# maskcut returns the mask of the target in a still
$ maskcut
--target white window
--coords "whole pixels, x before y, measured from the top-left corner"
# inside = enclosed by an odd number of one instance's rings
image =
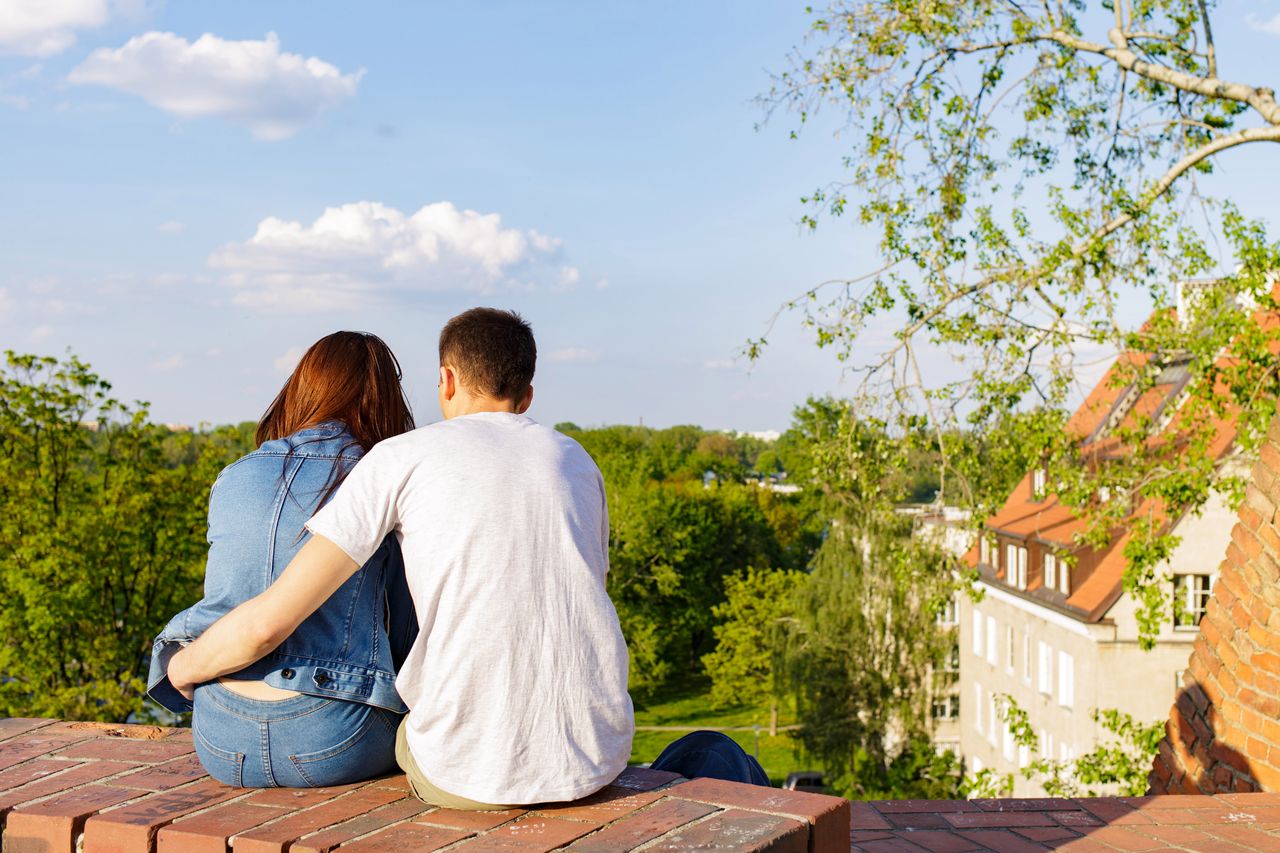
[[[992,561],[992,554],[991,543],[985,531],[983,531],[979,538],[980,556],[980,563],[987,565],[991,565]]]
[[[1015,671],[1016,661],[1014,630],[1013,626],[1009,625],[1006,629],[1006,665],[1008,672],[1012,673]]]
[[[1027,745],[1021,743],[1018,747],[1018,768],[1026,768],[1030,762],[1030,751]]]
[[[998,641],[998,637],[996,619],[992,616],[988,615],[986,618],[986,657],[988,662],[993,666],[997,665],[998,661],[998,653],[997,649]]]
[[[1043,584],[1044,588],[1052,590],[1056,588],[1057,584],[1056,569],[1057,564],[1056,555],[1051,552],[1046,551],[1043,556],[1043,569],[1044,577]]]
[[[1019,589],[1026,589],[1027,585],[1028,551],[1026,547],[1018,547],[1017,576],[1014,585]]]
[[[1052,760],[1053,754],[1054,741],[1052,736],[1047,729],[1042,729],[1040,735],[1040,753],[1042,757],[1048,760]]]
[[[938,720],[953,720],[959,717],[959,697],[956,693],[933,697],[932,703],[932,718]]]
[[[1047,481],[1047,470],[1044,468],[1037,468],[1033,473],[1032,491],[1034,500],[1043,500],[1045,496],[1046,485]]]
[[[1013,734],[1010,724],[1006,721],[1003,725],[1003,754],[1006,761],[1013,762],[1015,757],[1015,746]]]
[[[1074,683],[1073,656],[1061,650],[1058,654],[1058,701],[1061,706],[1069,708],[1073,706],[1074,698]]]
[[[958,624],[958,603],[954,596],[944,602],[938,613],[937,622],[940,626],[949,627]]]
[[[975,682],[974,687],[975,698],[973,707],[974,727],[979,733],[983,733],[983,716],[985,712],[985,705],[982,686]]]
[[[1206,612],[1211,592],[1211,580],[1209,575],[1203,574],[1174,575],[1174,628],[1188,630],[1196,629]]]
[[[972,646],[973,655],[982,656],[984,650],[983,633],[983,615],[975,608],[972,612],[972,631],[973,635]]]
[[[1005,560],[1004,571],[1006,583],[1013,585],[1016,572],[1017,560],[1017,547],[1013,544],[1006,544],[1005,549]]]
[[[971,765],[974,773],[980,773],[984,768],[983,762],[977,757],[973,757],[971,760]]]
[[[1064,595],[1070,595],[1071,591],[1070,574],[1070,565],[1065,561],[1059,561],[1058,568],[1058,589]]]
[[[1000,729],[1000,717],[997,694],[993,692],[988,695],[989,716],[988,735],[988,739],[991,745],[994,746],[998,743],[998,736]]]
[[[1030,633],[1028,632],[1023,634],[1023,679],[1025,683],[1030,684],[1032,677],[1032,650]]]
[[[1038,687],[1040,692],[1049,696],[1052,692],[1053,685],[1052,674],[1052,649],[1042,641],[1038,641],[1037,645],[1038,651]]]

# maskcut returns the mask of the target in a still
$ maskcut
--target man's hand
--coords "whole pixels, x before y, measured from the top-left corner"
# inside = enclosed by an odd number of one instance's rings
[[[183,665],[185,648],[178,651],[170,658],[167,671],[168,678],[173,687],[188,700],[193,700],[196,683],[185,676],[185,670]]]
[[[169,661],[167,674],[173,687],[184,696],[192,698],[195,686],[240,670],[274,650],[313,612],[360,567],[337,546],[321,536],[313,535],[269,588],[221,617],[197,639],[177,652]]]

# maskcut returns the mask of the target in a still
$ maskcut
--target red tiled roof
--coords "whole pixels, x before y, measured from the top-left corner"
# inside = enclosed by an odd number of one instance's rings
[[[1160,423],[1147,440],[1148,448],[1174,453],[1185,438],[1186,420],[1177,398],[1186,382],[1176,374],[1146,390],[1136,400],[1128,399],[1133,385],[1122,380],[1126,372],[1150,362],[1150,355],[1126,352],[1118,358],[1069,419],[1065,430],[1078,437],[1085,457],[1100,459],[1129,452],[1116,432],[1135,428],[1156,418]],[[1030,471],[1015,487],[1006,502],[985,524],[987,529],[1012,538],[1046,542],[1063,551],[1081,554],[1078,537],[1085,532],[1089,523],[1051,494],[1038,501],[1033,499]],[[1092,568],[1071,590],[1065,604],[1085,621],[1098,621],[1120,596],[1127,559],[1123,552],[1131,537],[1126,523],[1104,546],[1090,553]],[[1223,459],[1235,441],[1236,427],[1231,411],[1211,423],[1215,435],[1207,451],[1212,459]],[[1160,529],[1170,525],[1162,502],[1150,498],[1135,506],[1128,520],[1150,517]],[[1272,329],[1280,318],[1259,312],[1255,316],[1260,326]],[[975,546],[964,558],[971,565],[978,565],[979,549]],[[1034,593],[1040,586],[1032,583],[1027,591]]]

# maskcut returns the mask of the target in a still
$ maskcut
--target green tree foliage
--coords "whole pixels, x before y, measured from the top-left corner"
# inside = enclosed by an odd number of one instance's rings
[[[850,148],[844,160],[848,173],[810,194],[808,223],[849,214],[879,238],[879,265],[803,293],[789,304],[863,378],[854,402],[857,413],[885,419],[901,434],[931,434],[944,499],[981,487],[951,457],[955,436],[984,433],[1012,411],[1059,412],[1077,396],[1080,360],[1126,351],[1144,355],[1121,362],[1113,381],[1140,391],[1153,386],[1167,366],[1186,363],[1189,380],[1177,403],[1177,427],[1166,442],[1148,443],[1154,420],[1140,413],[1113,433],[1119,447],[1106,458],[1081,458],[1074,436],[1049,417],[1026,422],[1020,440],[1049,463],[1062,499],[1088,520],[1093,537],[1104,536],[1121,520],[1132,530],[1125,585],[1140,605],[1142,637],[1149,642],[1168,599],[1158,568],[1172,546],[1165,521],[1202,506],[1215,489],[1239,494],[1212,457],[1210,438],[1225,412],[1240,416],[1239,449],[1253,450],[1274,411],[1280,380],[1274,358],[1280,327],[1258,321],[1258,311],[1276,311],[1272,290],[1280,249],[1258,220],[1208,193],[1205,179],[1224,152],[1280,141],[1280,110],[1271,80],[1237,81],[1213,42],[1214,3],[1204,0],[1068,0],[1064,2],[837,0],[814,14],[810,37],[763,100],[767,110],[787,109],[805,126],[821,112],[834,113]],[[1172,283],[1213,276],[1174,316]],[[864,331],[887,330],[888,345],[867,359]],[[1165,511],[1132,517],[1143,501]],[[747,346],[754,357],[765,341]]]
[[[702,655],[711,650],[714,607],[724,599],[725,578],[747,566],[781,564],[785,555],[763,506],[772,496],[752,486],[724,484],[712,489],[686,483],[636,483],[613,488],[609,495],[612,539],[608,588],[619,614],[632,660],[631,687],[642,699],[673,677],[698,670]]]
[[[719,623],[713,629],[716,642],[715,650],[702,658],[704,667],[711,680],[710,699],[713,707],[720,708],[738,705],[776,705],[777,691],[774,668],[779,633],[793,615],[795,590],[805,581],[807,575],[798,571],[750,568],[725,578],[725,600],[712,609],[712,616]]]
[[[233,428],[207,435],[173,432],[148,422],[146,405],[128,407],[110,397],[110,385],[74,356],[61,360],[8,353],[0,373],[0,601],[0,714],[53,716],[74,719],[122,720],[142,708],[143,676],[152,637],[172,613],[198,597],[203,567],[208,489],[219,469],[244,451],[244,432]]]
[[[793,618],[785,631],[781,653],[782,679],[793,695],[802,727],[797,735],[806,752],[824,764],[840,792],[860,798],[905,790],[901,760],[919,768],[919,755],[909,751],[929,740],[930,676],[949,651],[953,637],[938,628],[935,615],[955,589],[947,560],[912,538],[909,519],[873,518],[849,514],[840,516],[815,557],[812,575],[795,593]]]
[[[1141,796],[1147,791],[1149,771],[1165,732],[1165,724],[1162,720],[1144,725],[1128,714],[1114,709],[1094,710],[1091,716],[1109,736],[1090,751],[1073,760],[1059,760],[1039,752],[1041,746],[1027,714],[1012,697],[1006,694],[1000,696],[1000,717],[1009,724],[1015,743],[1028,750],[1032,760],[1019,772],[1026,778],[1037,782],[1049,796]],[[974,796],[995,796],[1013,789],[1013,774],[995,774],[985,770],[968,781],[967,786]]]
[[[617,609],[631,655],[630,687],[640,702],[671,681],[701,672],[703,656],[712,651],[718,618],[713,609],[724,601],[726,578],[751,566],[801,567],[807,564],[820,530],[804,498],[780,494],[741,482],[766,445],[758,440],[683,426],[660,430],[625,425],[583,430],[565,424],[561,429],[582,443],[599,465],[606,481],[611,527],[609,591]],[[703,475],[710,470],[718,475],[710,487],[704,487]]]

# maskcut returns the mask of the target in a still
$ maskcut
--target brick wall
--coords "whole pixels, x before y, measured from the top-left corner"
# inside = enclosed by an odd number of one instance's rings
[[[332,788],[251,790],[220,785],[205,775],[194,755],[190,730],[32,719],[0,719],[0,828],[4,853],[224,853],[232,848],[238,853],[413,853],[444,848],[463,851],[517,850],[529,853],[571,847],[581,853],[610,853],[642,846],[647,850],[727,849],[781,853],[844,853],[850,849],[850,803],[840,798],[704,779],[686,780],[672,773],[631,767],[597,794],[579,801],[492,812],[466,812],[428,806],[411,796],[403,774]]]
[[[1280,419],[1274,419],[1252,474],[1213,593],[1149,778],[1152,793],[1192,793],[1280,791]]]

